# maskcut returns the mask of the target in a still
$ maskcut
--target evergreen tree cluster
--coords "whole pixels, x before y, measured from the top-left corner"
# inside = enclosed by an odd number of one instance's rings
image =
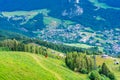
[[[73,47],[61,44],[48,42],[37,39],[28,39],[22,42],[26,44],[27,43],[35,43],[42,46],[53,49],[54,50],[65,53],[76,51],[79,52],[84,52],[86,50],[83,48]]]
[[[68,46],[63,44],[53,43],[44,41],[37,39],[27,39],[22,42],[26,44],[27,43],[35,43],[42,46],[55,50],[63,53],[77,52],[82,52],[88,54],[101,54],[103,53],[99,51],[97,47],[93,47],[88,49],[78,47]]]
[[[41,54],[45,56],[47,56],[47,49],[36,44],[32,43],[25,44],[14,39],[13,40],[9,39],[8,39],[6,40],[5,40],[1,42],[0,43],[0,47],[4,49],[7,49],[11,51],[21,51],[28,52],[32,53]]]
[[[98,67],[96,65],[95,65],[93,57],[92,57],[89,55],[87,55],[83,53],[71,52],[72,53],[68,53],[66,56],[65,61],[66,64],[71,70],[85,74],[89,74],[89,79],[92,80],[116,80],[116,79],[115,75],[114,75],[106,64],[107,63],[103,63],[102,66]],[[96,68],[94,67],[96,66]]]
[[[78,72],[84,73],[88,73],[94,69],[94,64],[93,59],[89,56],[88,56],[85,54],[74,52],[72,53],[68,53],[66,56],[66,57],[65,61],[67,66],[71,69]]]
[[[8,48],[9,50],[14,51],[24,51],[24,44],[23,44],[18,41],[14,39],[13,40],[9,39],[7,39],[1,42],[0,43],[0,47]]]
[[[109,78],[111,80],[116,80],[114,73],[112,73],[106,64],[107,63],[103,63],[102,67],[100,71],[100,74],[102,74]]]
[[[39,54],[41,54],[45,56],[47,56],[47,49],[43,47],[37,45],[33,43],[29,44],[24,45],[24,51],[27,52]]]
[[[102,66],[103,67],[99,67],[101,68],[97,70],[93,70],[93,71],[89,73],[89,76],[90,80],[116,80],[116,77],[115,76],[110,70],[106,64],[107,63],[103,63]]]

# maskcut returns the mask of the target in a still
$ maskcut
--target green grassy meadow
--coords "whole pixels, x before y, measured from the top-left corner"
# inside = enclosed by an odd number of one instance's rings
[[[65,45],[77,47],[84,48],[90,48],[95,46],[90,46],[86,44],[75,43],[69,44],[65,43]]]
[[[120,65],[118,65],[114,64],[114,60],[120,61],[120,59],[116,58],[109,57],[107,58],[101,58],[101,56],[97,56],[96,61],[97,61],[97,65],[102,65],[103,62],[105,62],[108,66],[110,70],[114,73],[117,79],[118,80],[120,80],[120,74],[119,76],[120,72],[120,66],[119,68]]]
[[[74,72],[67,68],[64,62],[64,61],[56,59],[50,58],[45,58],[44,56],[33,54],[28,53],[24,52],[7,52],[1,51],[3,52],[0,52],[0,80],[90,80],[87,77],[87,75],[85,75]]]
[[[20,52],[4,51],[0,51],[0,80],[89,80],[87,75],[78,73],[71,70],[66,66],[64,60],[57,59],[48,57],[49,58],[45,58],[45,57],[41,55],[33,54],[25,52]],[[106,58],[102,58],[99,56],[97,56],[97,65],[102,65],[103,62],[106,62],[112,72],[114,72],[115,75],[117,79],[118,80],[120,79],[120,76],[119,65],[115,65],[114,63],[114,59],[110,58],[112,57]],[[116,57],[116,59],[120,61],[120,59],[117,59]]]

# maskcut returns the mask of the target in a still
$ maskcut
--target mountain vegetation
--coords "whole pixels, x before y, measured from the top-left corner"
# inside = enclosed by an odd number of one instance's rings
[[[22,34],[27,36],[28,37],[35,38],[46,41],[54,43],[67,44],[85,44],[85,46],[99,46],[99,48],[101,51],[101,52],[109,54],[119,54],[120,49],[119,46],[119,37],[120,32],[119,28],[113,28],[107,29],[109,28],[102,30],[96,30],[89,26],[87,26],[87,27],[75,21],[73,21],[70,19],[63,19],[57,18],[53,16],[51,16],[49,10],[45,9],[41,9],[43,10],[29,11],[24,12],[20,11],[14,12],[4,12],[0,15],[3,17],[0,17],[1,19],[0,26],[1,26],[0,30],[2,30],[14,32]],[[98,16],[95,17],[98,19],[102,19],[105,20],[102,17]],[[97,25],[98,24],[94,25],[97,26]],[[103,29],[102,26],[101,28]]]
[[[29,53],[25,52],[9,52],[3,51],[1,52],[0,50],[0,64],[1,62],[0,71],[0,80],[18,80],[16,79],[21,80],[52,80],[50,79],[55,80],[68,80],[72,79],[79,80],[87,79],[86,75],[78,74],[68,69],[65,64],[62,60],[60,60],[53,58],[49,58],[51,57],[46,58],[43,56]]]
[[[106,64],[107,63],[103,63],[101,68],[101,66],[98,67],[96,64],[95,58],[92,57],[94,56],[89,56],[83,53],[79,53],[75,52],[74,53],[70,53],[66,55],[65,62],[68,67],[72,70],[77,72],[85,74],[89,74],[89,76],[90,80],[116,80],[116,78],[113,72],[111,72],[111,70],[109,68]]]
[[[13,3],[11,3],[15,1],[9,0],[11,1],[6,0],[9,2],[4,5],[2,4],[6,2],[1,0],[0,5],[1,3],[0,12],[0,30],[5,30],[20,33],[32,38],[37,38],[46,41],[54,43],[69,44],[73,44],[71,45],[78,44],[85,44],[85,46],[99,46],[99,48],[103,53],[116,55],[120,53],[119,37],[120,32],[119,27],[120,26],[119,21],[119,17],[120,9],[118,5],[120,1],[109,0],[111,1],[103,0],[62,0],[58,1],[52,0],[52,2],[48,1],[37,1],[39,0],[29,1],[27,8],[26,5],[25,7],[27,1],[20,1],[18,0]],[[33,6],[29,6],[32,2]],[[24,5],[21,7],[20,3]],[[37,4],[41,2],[41,5]],[[9,5],[14,5],[12,6]]]
[[[1,0],[0,3],[0,61],[0,80],[119,80],[120,78],[120,22],[119,24],[120,18],[120,5],[119,0],[113,1],[115,0],[57,0],[28,0],[21,1],[19,0]]]
[[[59,75],[61,74],[56,74],[56,73],[55,71],[54,73],[54,69],[51,65],[50,70],[48,68],[44,68],[46,66],[48,66],[49,65],[44,62],[42,63],[47,64],[43,67],[43,64],[39,64],[39,55],[42,56],[42,59],[52,59],[56,61],[64,63],[65,68],[69,70],[73,73],[76,74],[76,72],[80,73],[76,75],[83,76],[81,77],[77,77],[71,76],[71,78],[76,78],[76,80],[83,79],[84,76],[86,79],[87,80],[105,80],[116,80],[116,77],[113,72],[110,71],[111,67],[108,67],[106,64],[106,63],[101,62],[100,67],[99,67],[97,59],[101,60],[97,57],[96,56],[96,60],[89,52],[89,55],[87,55],[87,51],[86,49],[82,50],[84,51],[74,52],[71,47],[70,49],[72,50],[65,53],[59,53],[50,49],[50,47],[43,46],[48,43],[47,42],[42,44],[45,44],[43,45],[38,44],[35,42],[39,40],[33,39],[29,39],[26,42],[27,39],[23,40],[23,41],[18,41],[14,39],[6,39],[0,42],[0,53],[3,53],[5,54],[3,56],[7,54],[9,58],[11,54],[12,53],[14,53],[13,56],[16,55],[21,55],[22,58],[22,55],[29,55],[33,57],[33,59],[37,60],[37,64],[47,71],[51,73],[56,75],[56,77],[49,76],[52,77],[49,79],[53,79],[58,80],[58,79],[62,80],[66,80],[70,78],[64,76],[64,77],[61,78]],[[97,52],[92,52],[94,55],[99,56]],[[44,70],[43,72],[39,74],[43,74],[47,76],[49,74],[45,74]],[[56,63],[51,62],[48,60],[50,63],[48,64],[55,64],[56,66]],[[16,74],[15,77],[18,78],[19,74]],[[34,74],[34,77],[30,77],[31,79],[35,79],[35,76]],[[63,44],[61,47],[58,48],[61,50],[63,45],[65,47]],[[25,78],[27,80],[27,75],[22,78]],[[34,55],[34,56],[31,54],[29,53],[33,53]],[[36,79],[40,80],[39,79],[37,76]],[[9,51],[7,52],[4,53],[4,51]],[[5,77],[4,77],[7,80],[9,79]],[[54,47],[54,45],[57,45],[52,43]],[[11,51],[16,51],[14,52],[10,52]],[[58,73],[59,73],[59,69],[58,71],[57,69]],[[48,79],[41,77],[44,79]],[[108,61],[110,60],[105,59]],[[114,69],[117,71],[119,70]],[[111,59],[110,62],[112,62]],[[28,66],[27,63],[26,66]],[[12,56],[11,58],[13,59]],[[41,58],[40,61],[41,63]],[[21,66],[23,65],[18,65]],[[33,68],[36,66],[32,67]],[[5,69],[4,67],[3,70]],[[23,69],[22,71],[24,71]],[[2,76],[1,74],[0,76]],[[11,76],[13,76],[12,74]],[[74,47],[73,48],[74,50]],[[25,54],[22,54],[23,53]],[[98,75],[95,75],[96,74]]]

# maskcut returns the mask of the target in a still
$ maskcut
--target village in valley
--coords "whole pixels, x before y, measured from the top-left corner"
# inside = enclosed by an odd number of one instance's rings
[[[55,21],[54,20],[52,25],[52,23],[48,25],[47,24],[47,28],[42,30],[35,31],[35,34],[37,34],[37,37],[45,41],[47,41],[55,43],[70,44],[72,43],[72,45],[77,44],[81,44],[88,45],[92,47],[95,46],[99,47],[100,50],[105,52],[109,54],[119,54],[120,52],[120,45],[119,41],[120,39],[120,35],[117,34],[120,34],[120,29],[117,28],[115,29],[100,31],[95,31],[88,27],[85,28],[85,27],[79,24],[70,24],[68,25],[64,23],[66,22],[59,23]],[[75,47],[80,47],[78,46],[77,46]]]

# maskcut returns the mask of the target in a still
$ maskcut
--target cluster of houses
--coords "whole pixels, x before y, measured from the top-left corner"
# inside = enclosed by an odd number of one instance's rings
[[[105,59],[109,58],[113,59],[115,65],[118,65],[120,63],[118,59],[116,58],[114,58],[108,55],[104,54],[100,56],[102,57],[100,58],[105,58]]]

